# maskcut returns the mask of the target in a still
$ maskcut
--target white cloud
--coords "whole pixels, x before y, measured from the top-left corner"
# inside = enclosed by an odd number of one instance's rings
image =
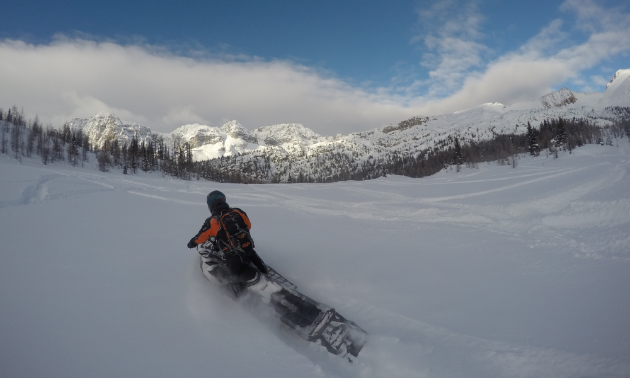
[[[484,18],[479,12],[475,2],[461,4],[453,0],[435,2],[429,9],[422,9],[418,11],[420,24],[423,31],[412,40],[413,43],[421,42],[427,47],[420,64],[429,69],[429,79],[422,82],[416,82],[415,87],[426,87],[430,97],[442,96],[450,94],[459,87],[472,68],[477,68],[483,66],[484,62],[483,56],[490,53],[491,49],[478,42],[483,36],[481,29]]]
[[[112,42],[98,42],[82,39],[61,38],[47,45],[32,45],[21,41],[5,40],[0,42],[0,104],[23,106],[29,112],[38,113],[41,119],[58,125],[73,117],[89,117],[100,111],[112,112],[124,120],[141,123],[162,131],[169,131],[182,124],[194,122],[218,125],[229,119],[236,119],[249,128],[284,122],[300,122],[323,134],[364,130],[399,121],[413,115],[414,111],[394,101],[389,96],[353,87],[340,80],[304,66],[286,61],[237,60],[225,57],[213,58],[203,57],[195,59],[174,55],[159,47],[140,45],[122,45]]]
[[[440,99],[424,99],[416,104],[422,113],[446,113],[458,108],[463,109],[487,102],[501,102],[507,104],[534,99],[552,90],[554,86],[571,79],[578,79],[582,71],[593,67],[597,64],[616,55],[630,51],[630,15],[618,9],[605,9],[590,0],[567,0],[561,7],[565,12],[575,14],[577,18],[575,27],[588,32],[586,40],[579,42],[569,41],[570,33],[561,29],[565,23],[560,20],[553,21],[525,44],[515,51],[485,64],[482,71],[462,70],[464,78],[460,83],[460,87],[447,97]],[[448,79],[432,81],[431,86],[438,86],[443,82],[450,86]],[[581,88],[593,90],[589,85]]]
[[[161,119],[164,124],[177,125],[189,124],[196,123],[203,123],[204,121],[203,117],[202,117],[196,113],[193,106],[189,105],[190,106],[178,106],[171,108],[165,116]]]
[[[603,76],[599,75],[596,75],[591,77],[591,82],[600,87],[604,87],[608,84],[609,80],[605,79]]]

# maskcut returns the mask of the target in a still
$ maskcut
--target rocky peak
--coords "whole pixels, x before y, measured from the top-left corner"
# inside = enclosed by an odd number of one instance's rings
[[[623,70],[618,70],[607,85],[606,86],[607,89],[620,77]]]
[[[151,136],[152,132],[148,127],[134,123],[125,123],[112,114],[104,113],[99,113],[88,119],[75,118],[70,123],[70,127],[76,130],[80,128],[89,138],[91,143],[99,149],[107,142],[111,142],[117,140],[121,145],[130,143],[134,136],[140,141],[147,141]]]
[[[220,129],[221,131],[225,133],[229,136],[235,139],[241,139],[250,143],[255,143],[257,142],[255,137],[251,135],[250,131],[243,126],[236,120],[232,120],[224,124]]]
[[[308,145],[319,142],[323,139],[321,136],[310,129],[298,123],[287,123],[260,127],[255,129],[253,133],[258,140],[264,144],[269,146],[286,144],[289,143],[299,145]]]
[[[177,140],[181,143],[188,142],[192,148],[194,148],[208,144],[214,144],[222,141],[221,133],[218,128],[199,124],[187,124],[179,127],[169,134],[173,140]]]
[[[630,94],[630,69],[623,69],[617,71],[611,80],[606,87],[606,93],[613,97],[621,99],[621,100],[618,104],[623,106],[624,101],[622,100],[627,98],[628,94]],[[626,100],[624,104],[629,104]]]
[[[568,88],[565,87],[561,89],[543,96],[540,99],[542,106],[547,109],[554,107],[559,107],[570,104],[574,103],[578,100],[575,96]]]

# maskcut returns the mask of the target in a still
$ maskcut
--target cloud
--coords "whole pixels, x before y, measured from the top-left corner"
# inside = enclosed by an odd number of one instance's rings
[[[124,45],[113,42],[60,37],[49,44],[35,45],[16,40],[0,41],[0,103],[6,106],[17,104],[58,126],[73,117],[89,117],[100,111],[112,112],[124,120],[141,123],[161,131],[170,131],[183,124],[192,122],[220,125],[227,120],[236,119],[250,129],[265,125],[287,122],[300,122],[323,134],[364,130],[400,121],[415,114],[413,110],[393,100],[392,96],[376,91],[368,92],[311,68],[288,61],[264,61],[254,58],[223,56],[208,57],[201,54],[194,58],[176,55],[161,47],[140,44]]]
[[[517,50],[485,63],[482,70],[475,71],[462,66],[457,75],[463,77],[459,88],[443,98],[439,99],[424,98],[415,104],[422,114],[452,112],[455,108],[464,109],[488,102],[501,102],[507,105],[522,101],[532,100],[553,90],[554,86],[572,79],[578,81],[582,72],[609,58],[630,51],[630,15],[619,9],[606,9],[591,0],[568,0],[562,4],[561,8],[564,12],[576,15],[575,27],[569,31],[563,31],[564,22],[559,19],[553,21]],[[588,34],[584,41],[574,41],[569,38],[576,27]],[[452,83],[447,79],[436,77],[430,86],[440,86],[443,82],[448,88]],[[583,89],[593,89],[587,85]],[[445,59],[451,58],[448,53]],[[469,68],[475,65],[469,64]]]
[[[483,38],[482,25],[485,18],[479,11],[476,2],[470,2],[463,4],[453,0],[435,2],[431,7],[418,11],[421,32],[412,39],[413,45],[422,42],[425,47],[420,64],[429,70],[428,79],[414,83],[415,88],[426,88],[427,96],[434,97],[449,95],[455,90],[461,87],[461,83],[473,68],[480,68],[485,64],[484,56],[490,54],[492,50],[479,42]]]
[[[596,76],[591,76],[591,80],[594,84],[598,86],[605,87],[609,82],[609,80],[605,79],[603,76],[599,75],[594,75]]]

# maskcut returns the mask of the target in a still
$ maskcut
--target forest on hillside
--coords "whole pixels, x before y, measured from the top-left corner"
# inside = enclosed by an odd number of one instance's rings
[[[558,152],[564,150],[571,152],[582,145],[596,143],[610,146],[616,138],[630,137],[630,107],[606,108],[618,117],[602,128],[587,119],[546,119],[538,125],[528,124],[526,133],[494,134],[491,139],[480,141],[458,137],[456,133],[437,141],[432,148],[414,151],[387,150],[378,154],[366,149],[358,151],[342,143],[332,143],[312,151],[290,154],[278,146],[205,161],[194,161],[190,143],[176,141],[169,145],[157,133],[147,141],[140,142],[135,136],[128,145],[112,140],[99,147],[92,145],[88,137],[80,130],[73,130],[67,123],[58,129],[50,125],[44,127],[37,118],[26,120],[21,110],[14,106],[5,111],[0,108],[0,153],[11,156],[16,159],[38,159],[45,165],[59,162],[84,166],[92,157],[100,171],[119,171],[123,174],[159,171],[162,175],[187,180],[205,180],[236,183],[277,183],[332,182],[350,180],[368,180],[392,174],[414,177],[430,176],[444,169],[455,169],[459,171],[462,166],[475,167],[480,163],[495,162],[516,167],[521,154],[538,155],[544,153],[558,159]],[[389,127],[403,131],[422,121],[418,116]]]

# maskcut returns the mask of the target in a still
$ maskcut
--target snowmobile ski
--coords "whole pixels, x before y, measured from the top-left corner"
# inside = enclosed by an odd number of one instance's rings
[[[297,286],[292,283],[287,279],[276,271],[276,270],[271,267],[268,266],[269,273],[267,275],[268,277],[282,286],[287,289],[293,290],[297,290]]]
[[[274,269],[268,266],[269,274],[260,274],[260,278],[252,286],[245,288],[240,295],[256,302],[262,303],[267,307],[273,309],[275,314],[283,324],[303,339],[323,346],[331,353],[352,360],[351,356],[356,357],[367,342],[367,332],[361,328],[355,323],[343,317],[335,309],[314,300],[299,292],[296,286]],[[207,279],[216,284],[229,287],[230,278],[227,270],[222,267],[220,259],[212,251],[200,250],[202,272]]]

